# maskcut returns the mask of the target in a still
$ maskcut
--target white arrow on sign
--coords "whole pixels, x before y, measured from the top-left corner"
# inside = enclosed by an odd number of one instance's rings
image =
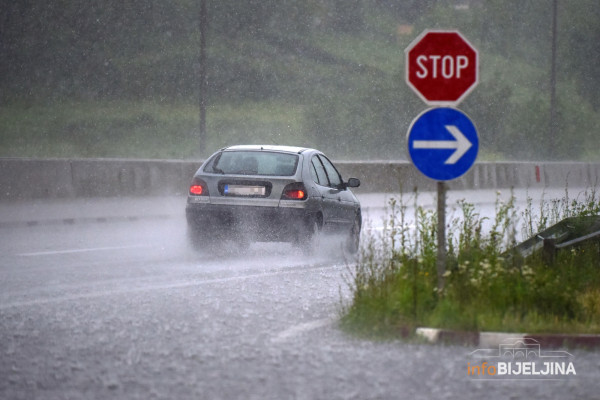
[[[455,125],[446,125],[445,127],[447,131],[451,133],[455,140],[415,140],[413,143],[413,148],[418,149],[455,149],[455,152],[446,160],[444,164],[455,164],[472,146],[472,144]]]

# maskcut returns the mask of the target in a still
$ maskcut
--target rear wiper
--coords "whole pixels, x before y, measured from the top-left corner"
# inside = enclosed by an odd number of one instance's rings
[[[218,173],[223,175],[225,174],[224,171],[219,168],[215,166],[212,167],[213,172]]]

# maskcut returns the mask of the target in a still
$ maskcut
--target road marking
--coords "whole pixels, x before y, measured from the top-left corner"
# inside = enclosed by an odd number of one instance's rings
[[[320,319],[296,325],[289,328],[281,332],[271,339],[273,343],[282,343],[288,340],[307,332],[323,327],[328,326],[334,323],[336,321],[332,317]]]
[[[120,246],[102,247],[92,248],[74,249],[70,249],[50,251],[33,252],[29,253],[23,253],[17,254],[17,256],[28,257],[55,255],[70,254],[90,252],[101,251],[108,251],[117,250],[138,248],[145,247],[149,247],[149,245],[139,244],[137,245]]]
[[[188,280],[177,282],[136,287],[128,287],[123,289],[88,291],[84,293],[58,296],[49,298],[27,300],[8,302],[4,304],[0,304],[0,310],[4,310],[16,307],[22,307],[52,304],[67,301],[84,300],[133,293],[147,292],[156,290],[177,289],[216,283],[223,283],[249,279],[271,277],[283,274],[305,273],[308,270],[321,270],[321,271],[344,268],[344,266],[336,265],[330,266],[316,265],[308,268],[296,269],[284,269],[273,271],[248,274],[222,278],[203,279],[195,280]],[[81,288],[85,290],[85,286]]]

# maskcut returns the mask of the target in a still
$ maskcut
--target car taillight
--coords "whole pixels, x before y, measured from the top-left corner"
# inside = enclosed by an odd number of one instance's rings
[[[307,197],[307,193],[306,189],[302,183],[293,183],[286,186],[283,191],[282,195],[282,199],[291,200],[305,200]]]
[[[202,180],[201,179],[194,177],[190,185],[189,192],[190,195],[197,196],[208,196],[208,189],[206,183]]]
[[[192,185],[190,188],[190,194],[195,195],[202,195],[203,193],[203,187],[200,185]]]

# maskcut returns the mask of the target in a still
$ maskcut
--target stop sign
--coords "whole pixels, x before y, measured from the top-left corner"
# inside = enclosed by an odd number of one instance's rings
[[[405,49],[406,59],[406,82],[428,105],[457,105],[478,84],[478,52],[458,31],[438,31],[426,30]]]

